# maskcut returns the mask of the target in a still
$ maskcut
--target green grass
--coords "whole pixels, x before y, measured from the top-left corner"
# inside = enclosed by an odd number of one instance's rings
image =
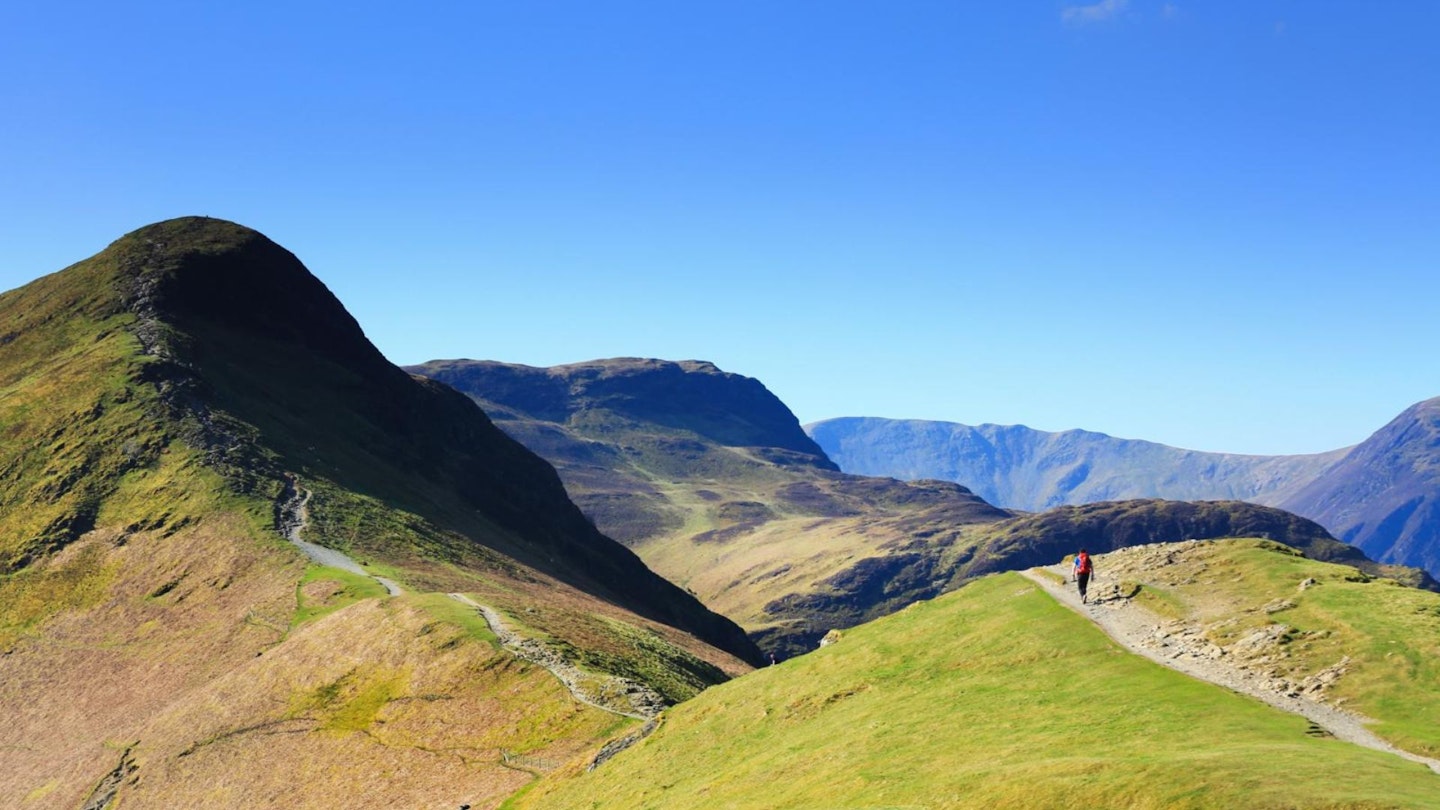
[[[403,672],[388,671],[369,666],[360,666],[339,678],[294,696],[288,713],[290,717],[305,717],[318,720],[320,728],[330,731],[363,731],[369,728],[386,704],[406,693],[409,676]]]
[[[1392,756],[1305,734],[1306,721],[1159,667],[1120,650],[1092,626],[1016,575],[1000,575],[848,632],[839,644],[717,687],[672,710],[656,735],[594,772],[551,776],[515,802],[517,808],[1131,807],[1135,808],[1440,807],[1440,776]]]
[[[34,634],[47,619],[68,610],[79,610],[95,606],[105,599],[116,574],[115,565],[106,561],[104,549],[91,545],[61,564],[53,564],[41,568],[31,567],[10,575],[0,576],[0,652],[6,651],[20,638]]]
[[[1184,600],[1172,590],[1147,584],[1141,584],[1134,598],[1137,603],[1154,613],[1166,618],[1175,619],[1184,617],[1188,612],[1188,608]],[[1126,593],[1131,591],[1130,582],[1122,583],[1121,590]]]
[[[484,641],[497,648],[500,646],[498,638],[475,608],[460,602],[444,594],[428,593],[403,596],[412,604],[420,608],[439,622],[456,627],[464,632],[467,636]]]
[[[727,677],[719,668],[678,647],[651,630],[611,617],[552,606],[537,606],[518,614],[513,613],[506,619],[511,628],[523,636],[540,640],[580,670],[599,675],[613,675],[644,683],[672,703],[688,700],[709,686],[724,681]]]
[[[1294,679],[1314,673],[1348,656],[1353,660],[1346,675],[1329,691],[1333,697],[1343,699],[1348,707],[1377,720],[1371,730],[1403,748],[1434,757],[1440,755],[1440,615],[1440,594],[1408,588],[1386,579],[1371,578],[1348,566],[1311,561],[1261,539],[1203,544],[1187,554],[1208,567],[1192,581],[1168,586],[1199,622],[1216,625],[1210,634],[1218,643],[1227,644],[1260,627],[1277,622],[1291,627],[1280,668]],[[1263,608],[1282,599],[1295,606],[1270,614]],[[1299,583],[1312,578],[1319,584],[1300,591]]]
[[[297,608],[290,622],[291,630],[363,599],[384,597],[388,594],[385,587],[372,578],[362,576],[340,569],[323,566],[313,565],[308,568],[296,587]],[[306,596],[306,586],[312,583],[335,583],[336,589],[319,599]]]

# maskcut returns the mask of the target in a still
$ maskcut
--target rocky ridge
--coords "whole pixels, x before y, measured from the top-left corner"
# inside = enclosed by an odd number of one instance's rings
[[[1346,655],[1330,666],[1297,676],[1283,666],[1290,661],[1289,644],[1323,636],[1320,632],[1301,632],[1282,622],[1272,622],[1228,643],[1216,643],[1217,633],[1236,623],[1233,618],[1207,623],[1178,619],[1160,622],[1138,642],[1166,659],[1219,662],[1256,687],[1287,698],[1300,698],[1340,708],[1344,699],[1331,700],[1326,691],[1348,672],[1351,661]],[[1184,543],[1164,543],[1130,547],[1097,557],[1107,572],[1107,582],[1092,591],[1096,605],[1109,609],[1124,608],[1139,588],[1132,583],[1137,579],[1178,584],[1195,584],[1207,577],[1209,566],[1193,552],[1200,550],[1203,540]],[[1269,617],[1294,607],[1294,602],[1277,598],[1258,609]],[[1314,579],[1299,582],[1297,591],[1313,586]]]

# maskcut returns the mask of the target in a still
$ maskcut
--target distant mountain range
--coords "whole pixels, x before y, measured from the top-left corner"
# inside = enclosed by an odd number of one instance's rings
[[[1341,539],[1365,550],[1373,559],[1440,572],[1440,402],[1439,398],[1416,404],[1360,445],[1314,455],[1260,456],[1200,452],[1080,430],[1047,433],[1022,426],[968,425],[935,421],[848,417],[807,424],[806,431],[843,470],[857,474],[888,475],[908,480],[933,478],[961,483],[991,503],[1034,512],[1056,506],[1133,498],[1162,498],[1182,500],[1235,499],[1276,506],[1316,520]]]
[[[969,805],[1035,804],[1031,778],[1049,775],[1048,796],[1073,795],[1073,778],[1055,769],[1054,706],[1083,706],[1070,692],[1102,695],[1111,714],[1150,723],[1174,707],[1169,772],[1186,780],[1135,792],[1131,755],[1114,756],[1100,804],[1195,794],[1194,744],[1231,740],[1234,727],[1168,675],[1137,691],[1137,670],[1024,579],[994,573],[1055,561],[1081,543],[1099,551],[1171,540],[1262,537],[1137,554],[1173,570],[1152,585],[1106,567],[1113,598],[1158,604],[1170,619],[1217,602],[1177,597],[1171,588],[1231,591],[1210,637],[1240,644],[1274,612],[1294,611],[1290,650],[1269,661],[1295,679],[1352,659],[1380,688],[1344,696],[1385,724],[1415,717],[1414,745],[1430,746],[1429,682],[1391,676],[1432,654],[1434,599],[1374,575],[1440,591],[1422,571],[1378,564],[1301,516],[1239,501],[1124,500],[1015,515],[953,482],[845,474],[762,383],[699,361],[605,360],[546,369],[471,361],[436,361],[409,374],[387,362],[340,303],[291,253],[249,228],[198,216],[141,227],[90,258],[0,296],[0,701],[1,807],[574,807],[594,804],[592,766],[654,732],[605,768],[659,754],[661,776],[629,776],[607,806],[804,806],[932,801],[966,792]],[[1423,444],[1434,441],[1434,410],[1419,410],[1329,483],[1321,476],[1296,492],[1327,506],[1343,483],[1394,496],[1405,522],[1426,519]],[[1295,748],[1289,723],[1256,736],[1227,755],[1248,780],[1301,772],[1266,756]],[[1356,786],[1327,763],[1307,796],[1331,802],[1362,794],[1403,803],[1402,782]],[[813,651],[823,635],[894,613],[896,621],[843,636],[840,651],[751,672],[765,649],[783,658]],[[1002,762],[979,794],[972,774],[949,767],[961,741],[970,760]],[[743,682],[697,712],[656,713],[732,678]],[[1006,746],[1026,748],[1032,764],[1016,795],[1013,758],[985,758]],[[1122,737],[1155,766],[1153,726]],[[912,753],[942,766],[926,773]]]
[[[468,393],[507,432],[555,465],[571,496],[602,531],[625,542],[656,571],[696,593],[703,602],[740,623],[765,648],[786,656],[809,650],[828,629],[851,626],[939,594],[977,576],[1053,561],[1083,543],[1101,551],[1139,543],[1237,535],[1268,537],[1305,551],[1311,558],[1344,562],[1430,588],[1436,584],[1414,571],[1381,568],[1310,521],[1235,499],[1197,505],[1150,499],[1128,501],[1044,521],[1015,515],[950,482],[843,474],[803,431],[791,411],[757,380],[722,370],[707,362],[621,358],[542,368],[469,360],[438,360],[410,369]]]

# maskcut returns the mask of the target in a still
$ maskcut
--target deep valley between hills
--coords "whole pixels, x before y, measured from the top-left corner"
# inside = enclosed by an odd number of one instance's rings
[[[1435,569],[1433,402],[1416,406],[1366,444],[1320,458],[1220,464],[1145,449],[1143,466],[1103,474],[1038,458],[967,481],[851,474],[856,440],[833,453],[823,423],[807,432],[761,382],[696,361],[613,359],[542,369],[484,361],[436,361],[405,371],[387,363],[332,294],[285,249],[234,223],[192,216],[140,228],[89,259],[0,296],[0,696],[8,721],[1,729],[0,807],[96,809],[170,807],[579,808],[1066,807],[1171,807],[1440,807],[1440,779],[1422,763],[1440,756],[1440,585],[1414,563]],[[1305,709],[1301,718],[1133,655],[1069,609],[1052,567],[1081,545],[1099,553],[1101,610],[1145,629],[1137,643],[1166,661],[1205,661]],[[1019,512],[976,494],[1054,468],[1054,508]],[[1213,498],[1126,489],[1116,481],[1211,487],[1198,469],[1240,469]],[[1392,538],[1370,555],[1326,532],[1327,519],[1347,538]],[[1311,504],[1315,522],[1275,506]],[[1375,751],[1335,737],[1376,738]]]

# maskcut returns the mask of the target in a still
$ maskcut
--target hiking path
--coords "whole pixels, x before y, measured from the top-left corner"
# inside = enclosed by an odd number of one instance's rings
[[[1261,701],[1271,706],[1306,718],[1318,729],[1340,740],[1396,755],[1421,764],[1440,775],[1440,761],[1402,750],[1378,737],[1368,729],[1362,716],[1297,694],[1294,689],[1277,688],[1261,674],[1232,665],[1214,645],[1197,637],[1195,633],[1175,632],[1173,624],[1122,596],[1116,583],[1107,583],[1099,572],[1089,586],[1089,602],[1082,605],[1077,588],[1067,577],[1068,571],[1063,564],[1020,572],[1060,603],[1091,621],[1125,649],[1168,668]]]

